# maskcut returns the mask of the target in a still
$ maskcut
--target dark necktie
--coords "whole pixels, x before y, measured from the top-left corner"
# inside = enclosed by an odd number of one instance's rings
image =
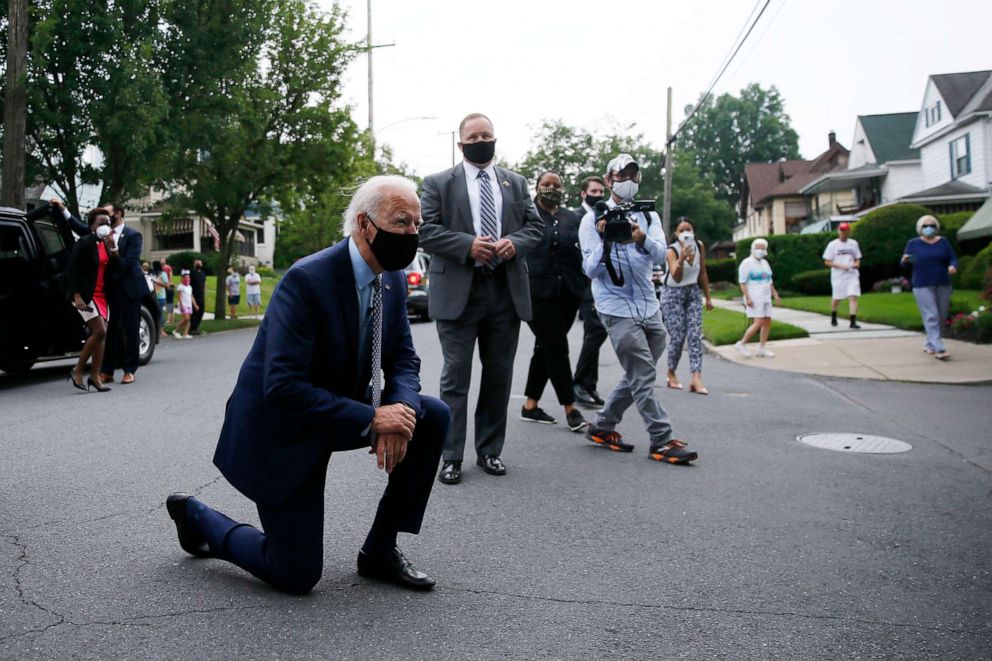
[[[480,194],[480,228],[483,236],[489,235],[495,242],[500,239],[498,227],[495,201],[490,182],[490,176],[485,170],[481,170],[478,175]],[[487,268],[494,268],[502,261],[497,255],[488,264]]]
[[[381,404],[381,350],[382,328],[382,275],[378,274],[373,282],[373,288],[371,318],[371,374],[372,406],[377,409]]]

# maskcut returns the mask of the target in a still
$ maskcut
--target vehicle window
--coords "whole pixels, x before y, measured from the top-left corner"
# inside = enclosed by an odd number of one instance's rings
[[[16,227],[4,226],[0,226],[0,261],[16,259],[24,260],[28,260],[29,256],[26,242],[26,238],[21,230]]]
[[[50,257],[55,256],[66,250],[66,246],[62,236],[59,230],[52,221],[45,219],[41,220],[36,220],[33,225],[41,241],[46,256]]]
[[[9,292],[14,291],[19,287],[24,287],[31,280],[30,269],[30,254],[26,236],[19,226],[0,225],[0,300]]]

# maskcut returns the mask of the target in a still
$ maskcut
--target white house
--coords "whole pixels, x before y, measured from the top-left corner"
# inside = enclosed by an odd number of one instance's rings
[[[820,222],[809,230],[823,231],[844,220],[855,219],[871,208],[894,202],[904,196],[923,189],[922,167],[919,150],[911,148],[918,112],[905,112],[875,115],[861,115],[856,121],[847,170],[826,173],[803,187],[800,192],[807,195],[820,194],[830,191],[853,191],[853,203],[847,208],[823,209],[821,214],[814,210],[814,215]]]
[[[920,150],[923,180],[921,190],[902,196],[901,201],[922,203],[938,213],[977,209],[989,197],[992,186],[992,70],[929,76],[910,147]]]

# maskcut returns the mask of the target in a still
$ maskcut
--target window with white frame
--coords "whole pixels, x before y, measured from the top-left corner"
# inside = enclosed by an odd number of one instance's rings
[[[934,105],[926,109],[925,114],[925,122],[927,128],[940,122],[941,118],[941,102],[938,100]]]
[[[966,134],[952,141],[949,145],[950,153],[951,178],[956,179],[971,172],[970,147],[970,134]]]

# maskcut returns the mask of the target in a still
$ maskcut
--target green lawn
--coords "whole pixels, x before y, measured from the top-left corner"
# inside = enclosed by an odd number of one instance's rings
[[[896,293],[872,293],[864,295],[860,298],[858,308],[858,320],[886,324],[909,330],[923,330],[923,324],[912,292]],[[829,296],[784,297],[781,306],[829,315],[832,301]],[[981,292],[977,290],[962,290],[952,292],[951,313],[970,312],[986,302],[981,300]],[[844,317],[848,316],[848,305],[845,299],[838,309],[839,316]]]
[[[262,291],[262,301],[261,310],[263,314],[274,289],[278,282],[279,278],[263,276],[261,285]],[[208,276],[207,280],[205,297],[206,305],[206,312],[215,313],[215,292],[216,276]],[[240,305],[237,307],[239,317],[249,314],[247,303],[246,286],[242,276]],[[179,284],[180,279],[178,275],[173,277],[174,284]],[[225,315],[229,312],[225,301]]]
[[[744,313],[719,308],[715,308],[703,314],[703,333],[707,340],[714,345],[721,345],[732,344],[739,340],[748,326],[749,321]],[[808,333],[804,329],[782,322],[773,320],[771,329],[770,340],[780,340],[807,337]]]
[[[242,319],[227,319],[221,320],[205,319],[201,321],[200,328],[201,332],[208,333],[212,333],[238,329],[258,326],[262,321],[258,319]],[[176,326],[173,324],[166,324],[164,328],[169,335],[174,331]]]

